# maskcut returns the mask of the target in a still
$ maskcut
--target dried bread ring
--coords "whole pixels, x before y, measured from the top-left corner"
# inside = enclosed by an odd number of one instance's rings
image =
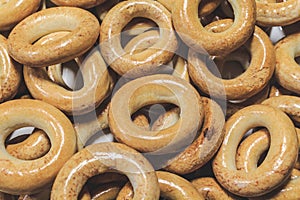
[[[247,137],[245,140],[243,140],[238,149],[237,158],[236,156],[237,167],[239,170],[252,171],[256,169],[260,158],[261,158],[262,154],[268,150],[270,142],[269,134],[268,134],[267,130],[263,129],[256,132]],[[293,169],[291,176],[287,182],[283,182],[281,186],[273,191],[265,195],[261,196],[257,198],[250,198],[251,200],[268,199],[280,199],[284,198],[291,199],[296,199],[300,198],[299,190],[300,188],[300,171],[296,169]],[[298,140],[300,137],[300,130],[297,129]]]
[[[160,75],[156,75],[146,76],[129,82],[122,86],[113,96],[110,105],[108,119],[110,129],[117,140],[126,144],[142,152],[150,152],[165,148],[172,148],[177,149],[189,142],[201,125],[203,117],[203,111],[202,104],[200,104],[200,97],[196,90],[186,81],[180,78],[169,75],[162,74]],[[155,103],[171,103],[178,106],[180,109],[180,119],[172,126],[163,130],[157,131],[145,131],[134,124],[131,119],[132,114],[144,106],[153,104]]]
[[[76,138],[74,129],[69,119],[60,111],[54,107],[46,103],[37,100],[25,99],[13,100],[0,104],[0,110],[2,114],[0,117],[1,123],[0,127],[1,135],[1,144],[4,144],[6,138],[12,131],[25,126],[32,126],[43,130],[49,137],[51,144],[51,149],[43,157],[33,160],[21,160],[14,157],[6,151],[4,145],[2,145],[0,153],[2,160],[0,163],[1,179],[3,180],[0,184],[0,190],[10,194],[32,194],[38,192],[50,184],[54,179],[58,172],[67,160],[75,153],[76,147]]]
[[[88,146],[77,153],[71,158],[70,158],[62,168],[56,178],[53,185],[51,195],[51,199],[55,200],[58,199],[77,199],[80,191],[86,181],[91,177],[95,175],[111,171],[124,173],[134,185],[134,199],[138,200],[142,199],[147,200],[159,199],[159,187],[157,177],[152,166],[143,155],[128,146],[118,143],[108,142],[106,143],[100,143]]]
[[[276,60],[275,75],[276,81],[283,87],[290,91],[300,94],[300,74],[299,65],[295,60],[296,57],[300,56],[300,33],[296,33],[288,36],[280,41],[275,45]]]
[[[96,47],[83,56],[78,59],[79,69],[82,75],[84,84],[79,90],[71,91],[61,86],[50,80],[44,68],[37,68],[25,66],[23,71],[25,82],[31,94],[35,99],[39,99],[53,105],[69,115],[79,115],[87,113],[98,107],[111,92],[113,84],[113,80],[101,55],[98,47]],[[59,40],[60,34],[54,33],[42,38],[35,44],[39,46],[40,43],[46,46],[50,40],[50,42]]]
[[[0,103],[13,98],[16,94],[19,86],[21,82],[21,67],[18,63],[14,62],[10,56],[9,55],[7,49],[7,42],[6,38],[1,35],[0,36]]]
[[[11,0],[7,1],[4,1],[4,3],[0,2],[0,31],[6,31],[11,29],[18,23],[26,17],[37,11],[40,5],[41,0]]]
[[[242,109],[237,112],[228,119],[225,125],[225,137],[221,146],[213,162],[213,171],[216,178],[221,185],[227,190],[237,195],[245,197],[253,197],[263,195],[273,190],[289,177],[294,166],[298,155],[298,144],[297,135],[293,123],[287,115],[279,109],[264,105],[253,105]],[[249,130],[258,126],[266,127],[270,133],[271,141],[270,148],[263,163],[256,170],[247,172],[238,170],[236,166],[236,152],[239,144],[244,134]]]
[[[140,76],[152,74],[158,70],[160,65],[164,64],[170,61],[173,56],[175,51],[177,48],[177,41],[173,27],[171,18],[171,14],[166,8],[156,1],[148,0],[129,0],[121,2],[115,6],[108,12],[101,25],[100,41],[101,47],[101,51],[105,60],[111,67],[115,71],[120,75],[124,75],[135,78]],[[142,52],[132,55],[125,52],[121,45],[121,33],[123,28],[135,17],[142,17],[150,19],[158,24],[160,33],[160,39],[150,48]]]
[[[286,0],[282,2],[270,1],[266,2],[262,2],[258,0],[256,0],[257,12],[257,24],[263,26],[285,26],[291,24],[300,20],[300,4],[299,0]]]
[[[198,16],[198,6],[201,0],[176,0],[176,1],[172,10],[172,14],[173,22],[175,29],[183,41],[191,48],[197,52],[206,52],[210,55],[214,56],[226,54],[238,48],[248,40],[252,34],[254,30],[254,26],[256,19],[255,15],[256,11],[255,0],[229,0],[234,9],[235,15],[235,19],[233,24],[227,29],[222,32],[214,33],[207,31],[202,25],[199,21]]]
[[[79,8],[71,7],[52,7],[54,8],[45,9],[35,13],[23,20],[16,26],[14,28],[9,35],[8,40],[8,47],[9,53],[14,59],[22,64],[34,67],[43,67],[68,61],[84,53],[91,48],[96,41],[99,35],[99,23],[96,17],[88,11]],[[40,38],[46,35],[58,31],[69,31],[69,34],[54,42],[49,43],[45,45],[34,45],[33,43]]]
[[[214,75],[208,68],[211,68],[209,61],[207,61],[209,55],[202,55],[190,49],[189,54],[189,63],[188,68],[190,77],[199,88],[205,93],[218,98],[223,98],[224,93],[222,92],[224,89],[227,100],[244,100],[258,93],[267,85],[273,74],[275,66],[275,55],[274,48],[269,38],[265,32],[256,26],[255,31],[252,38],[247,41],[246,46],[249,50],[252,58],[249,66],[245,72],[239,76],[235,78],[227,80],[222,79]],[[211,30],[218,31],[221,29],[225,29],[232,23],[230,19],[225,20],[221,20],[211,23],[207,28]]]

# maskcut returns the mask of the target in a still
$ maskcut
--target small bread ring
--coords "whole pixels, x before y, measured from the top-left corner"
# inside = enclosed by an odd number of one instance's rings
[[[183,41],[196,52],[206,52],[210,55],[214,56],[228,54],[226,53],[231,52],[239,47],[243,44],[249,39],[252,34],[254,30],[254,25],[256,20],[255,14],[256,8],[254,0],[228,0],[234,8],[235,15],[235,19],[233,24],[227,29],[222,32],[214,33],[208,31],[204,29],[198,18],[198,6],[201,0],[176,0],[173,8],[172,13],[173,22],[175,29]]]
[[[276,108],[264,105],[253,105],[242,109],[234,114],[231,118],[228,119],[225,125],[225,137],[221,146],[213,162],[213,171],[219,183],[227,190],[237,195],[247,197],[251,197],[263,195],[271,191],[277,187],[288,178],[295,164],[298,154],[298,144],[297,135],[293,124],[289,117],[283,112]],[[270,148],[264,162],[255,170],[247,173],[243,171],[239,171],[236,167],[236,150],[244,134],[249,130],[258,126],[266,127],[270,133],[271,141]]]
[[[43,67],[59,63],[62,63],[71,60],[80,55],[81,55],[91,48],[98,38],[100,28],[98,20],[94,15],[87,11],[79,8],[71,7],[54,7],[48,9],[42,10],[31,15],[22,21],[16,26],[14,28],[9,35],[8,40],[8,47],[9,53],[14,59],[22,64],[34,67]],[[70,33],[60,39],[45,45],[33,45],[34,42],[45,35],[58,31],[69,31]]]
[[[275,45],[276,59],[275,77],[277,82],[283,87],[289,90],[298,94],[300,94],[300,77],[299,66],[296,62],[294,58],[300,56],[300,33],[296,33],[298,34],[293,34],[287,37],[280,41]]]
[[[156,172],[158,179],[160,191],[160,196],[164,198],[170,199],[191,200],[204,200],[203,196],[199,194],[199,193],[193,185],[187,180],[175,174],[169,172],[161,171],[156,171]],[[132,186],[128,183],[122,188],[117,197],[116,200],[128,199],[132,199],[133,193]]]
[[[113,80],[101,55],[98,47],[96,47],[86,55],[79,58],[79,68],[83,78],[84,86],[78,90],[72,91],[66,89],[58,85],[50,79],[43,68],[37,68],[25,66],[23,71],[25,82],[32,96],[36,99],[44,101],[55,106],[69,115],[71,114],[76,115],[88,113],[98,107],[103,100],[108,96],[112,89]],[[47,45],[46,41],[56,41],[56,37],[60,39],[57,33],[53,35],[51,34],[40,39],[37,43],[38,47],[40,43]]]
[[[171,75],[163,75],[153,75],[140,78],[129,82],[121,87],[113,96],[110,105],[108,118],[109,122],[109,126],[116,139],[140,151],[145,152],[155,151],[163,148],[169,145],[168,147],[177,149],[172,145],[178,145],[179,149],[182,142],[186,143],[190,138],[188,137],[194,137],[196,132],[200,127],[202,123],[203,113],[203,109],[200,103],[200,97],[196,90],[189,83],[182,79]],[[134,124],[131,119],[131,115],[140,108],[155,103],[171,103],[178,106],[180,109],[180,119],[172,126],[160,131],[145,131]]]
[[[40,130],[36,130],[25,140],[19,143],[7,145],[6,149],[8,153],[9,153],[13,156],[23,160],[33,160],[41,157],[47,153],[50,149],[51,145],[46,133],[44,131]]]
[[[185,174],[190,173],[198,169],[203,166],[215,155],[219,148],[221,144],[224,137],[223,129],[225,121],[225,118],[222,110],[218,104],[212,100],[201,96],[201,101],[203,105],[204,109],[204,121],[202,126],[199,130],[198,137],[194,140],[192,144],[187,147],[184,151],[177,155],[169,161],[164,169],[172,172],[178,174]],[[155,126],[155,122],[153,126]]]
[[[112,143],[100,143],[88,146],[77,153],[67,161],[58,174],[53,185],[51,195],[51,200],[68,199],[77,199],[79,193],[85,182],[91,177],[95,175],[110,171],[114,171],[123,173],[129,178],[130,182],[134,184],[134,200],[153,200],[159,198],[159,187],[157,177],[152,166],[143,155],[123,144],[110,142]]]
[[[164,64],[170,61],[177,48],[177,41],[173,27],[171,18],[171,14],[166,8],[156,1],[148,0],[127,0],[119,3],[110,10],[104,19],[101,25],[100,41],[101,51],[105,60],[111,67],[115,71],[120,75],[125,75],[131,77],[137,77],[154,73],[158,70],[160,65]],[[150,48],[142,52],[132,55],[125,52],[121,45],[120,36],[122,30],[129,21],[136,17],[142,17],[150,19],[158,24],[160,33],[160,39]]]
[[[222,199],[223,200],[233,200],[240,199],[231,194],[219,185],[215,178],[211,177],[203,177],[201,178],[193,179],[191,182],[198,191],[205,199],[214,200]]]
[[[4,5],[0,3],[0,31],[4,31],[12,29],[14,26],[26,17],[37,11],[40,5],[41,0],[25,0],[27,1],[21,0],[10,0],[8,1],[4,1]]]
[[[278,3],[276,1],[270,2],[261,2],[258,0],[256,0],[257,12],[257,24],[263,26],[285,26],[291,24],[300,20],[300,4],[299,0],[291,0],[285,1]]]
[[[260,91],[267,85],[273,74],[275,66],[275,54],[273,46],[269,38],[266,33],[256,26],[253,37],[247,41],[245,45],[251,54],[251,58],[250,65],[244,73],[234,79],[226,80],[219,78],[209,71],[207,63],[208,56],[206,55],[202,56],[196,52],[190,49],[189,54],[189,63],[188,68],[190,77],[199,88],[205,93],[218,98],[223,98],[224,92],[221,91],[225,90],[227,100],[244,100],[256,94]],[[215,31],[226,28],[228,26],[232,23],[230,19],[228,20],[221,20],[211,23],[207,28]]]
[[[105,200],[112,199],[116,199],[119,193],[123,186],[119,183],[115,182],[111,183],[110,183],[103,185],[101,185],[94,190],[90,192],[92,197],[92,199],[99,200]]]
[[[101,4],[107,0],[51,0],[55,5],[62,6],[76,7],[85,8],[85,9],[94,7]]]
[[[21,66],[17,63],[12,60],[8,53],[7,48],[7,42],[6,38],[1,35],[0,36],[0,103],[13,98],[16,94],[19,86],[21,82]]]
[[[0,154],[2,161],[0,164],[1,177],[0,190],[10,194],[31,194],[39,191],[51,183],[65,162],[75,153],[76,147],[76,138],[74,129],[69,119],[60,111],[54,107],[46,103],[37,100],[25,99],[13,100],[0,104],[0,111],[2,114],[0,118],[1,123],[0,128],[1,133],[0,143],[4,144],[6,138],[13,130],[26,126],[32,126],[43,130],[49,137],[51,144],[51,148],[47,154],[40,158],[31,161],[18,159],[9,154],[5,149],[3,144],[1,148]]]

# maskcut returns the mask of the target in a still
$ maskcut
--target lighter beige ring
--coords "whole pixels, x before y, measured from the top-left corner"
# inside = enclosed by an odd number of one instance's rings
[[[155,73],[161,65],[170,61],[174,54],[177,48],[177,41],[173,27],[171,18],[171,14],[166,8],[156,1],[148,0],[130,0],[121,2],[115,6],[108,12],[101,25],[100,40],[101,51],[105,60],[111,67],[115,71],[120,75],[125,75],[131,77],[138,77]],[[125,52],[121,45],[121,33],[123,28],[135,17],[143,17],[152,20],[158,24],[160,33],[160,39],[150,48],[142,52],[132,55]]]
[[[9,35],[8,40],[8,47],[9,53],[14,59],[22,64],[34,67],[43,67],[59,63],[62,63],[71,60],[80,55],[81,55],[91,48],[96,41],[99,35],[99,23],[96,17],[88,11],[79,8],[71,7],[52,7],[54,8],[45,9],[35,13],[23,20],[16,26],[14,28]],[[47,44],[42,46],[38,45],[33,45],[34,42],[45,35],[58,31],[69,31],[70,33],[59,40]]]
[[[6,38],[1,35],[0,36],[0,103],[13,98],[16,94],[18,89],[21,82],[21,66],[12,60],[8,53],[7,48],[7,42]]]
[[[97,108],[110,93],[113,86],[113,80],[101,55],[98,46],[85,55],[80,57],[78,60],[79,69],[82,75],[84,84],[80,89],[73,91],[60,86],[49,78],[44,68],[37,68],[24,66],[23,73],[25,82],[32,96],[36,99],[41,100],[53,105],[69,115],[79,115],[87,113]],[[39,46],[41,44],[46,45],[50,42],[56,41],[60,39],[61,35],[65,35],[65,33],[58,34],[58,32],[56,33],[47,35],[35,43]]]
[[[214,63],[211,61],[206,61],[209,59],[208,55],[202,55],[190,49],[188,58],[189,62],[188,68],[190,77],[199,88],[205,93],[218,98],[223,98],[223,90],[225,90],[227,100],[244,100],[258,93],[267,85],[273,74],[275,66],[275,54],[273,46],[269,38],[265,32],[256,26],[253,37],[249,39],[245,45],[251,54],[251,58],[250,65],[244,73],[237,77],[232,79],[226,80],[214,75],[208,68]],[[230,19],[226,20],[222,20],[211,23],[207,28],[214,31],[217,31],[221,29],[225,29],[232,23]]]
[[[225,137],[218,153],[213,162],[213,172],[219,183],[227,190],[237,195],[247,197],[253,197],[265,194],[271,191],[288,178],[295,164],[298,153],[298,144],[297,135],[293,123],[287,115],[279,109],[264,105],[253,105],[242,109],[234,114],[231,118],[228,119],[225,125]],[[271,141],[269,150],[263,163],[254,171],[246,172],[237,169],[236,160],[237,148],[245,133],[249,130],[259,126],[266,127],[270,133]]]
[[[300,1],[298,0],[286,0],[282,2],[274,2],[274,1],[269,3],[267,2],[261,2],[258,0],[256,0],[257,12],[257,24],[263,26],[285,26],[291,24],[300,20]]]
[[[37,11],[40,5],[41,0],[11,0],[7,1],[4,1],[4,5],[3,3],[1,4],[0,2],[0,31],[4,31],[12,29],[14,26],[26,17]]]
[[[295,58],[299,56],[300,56],[300,33],[296,33],[298,34],[293,34],[289,36],[278,42],[275,46],[276,59],[275,76],[277,82],[283,87],[289,90],[298,94],[300,94],[300,75],[299,64],[296,63]]]
[[[78,7],[88,9],[86,8],[91,8],[101,4],[107,0],[52,0],[50,1],[59,6],[61,6]]]
[[[0,164],[1,178],[0,189],[4,192],[12,194],[29,194],[36,193],[50,184],[51,184],[58,172],[68,159],[75,153],[76,147],[76,139],[75,132],[69,119],[60,111],[54,107],[38,100],[23,99],[21,100],[13,100],[0,104],[0,112],[2,113],[0,117],[1,122],[0,129],[1,133],[0,141],[2,145],[1,148],[0,155],[3,160]],[[25,126],[32,126],[43,130],[49,137],[51,144],[51,149],[42,157],[31,161],[18,159],[9,154],[6,150],[4,144],[6,137],[15,130]]]
[[[183,41],[190,47],[194,50],[198,52],[207,52],[208,54],[213,56],[226,54],[236,49],[246,42],[250,37],[254,30],[254,26],[256,19],[256,8],[254,0],[229,0],[229,1],[234,9],[235,17],[234,23],[227,29],[222,32],[217,33],[213,33],[208,31],[203,27],[198,18],[198,6],[201,0],[176,0],[176,1],[172,10],[172,16],[173,22],[175,29]]]
[[[99,144],[90,145],[80,151],[67,161],[58,174],[54,182],[51,193],[51,200],[59,200],[64,199],[68,200],[77,199],[81,189],[89,178],[95,175],[111,171],[125,174],[129,179],[129,180],[134,186],[134,200],[152,200],[159,199],[159,186],[157,177],[153,168],[146,158],[136,151],[123,144],[117,143],[97,143]]]
[[[196,90],[186,81],[180,78],[170,75],[165,75],[156,75],[146,76],[129,82],[121,87],[113,96],[110,105],[108,118],[110,130],[114,135],[117,140],[143,152],[150,152],[164,149],[165,146],[168,150],[174,151],[190,142],[192,138],[194,138],[197,131],[201,127],[203,116],[203,108],[201,103],[200,105],[200,97]],[[180,108],[180,118],[174,125],[165,129],[158,131],[150,131],[144,130],[137,126],[131,119],[131,115],[139,109],[147,105],[155,104],[156,103],[172,103]]]

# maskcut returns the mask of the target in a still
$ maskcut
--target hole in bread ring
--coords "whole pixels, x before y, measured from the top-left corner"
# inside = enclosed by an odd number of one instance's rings
[[[0,112],[2,113],[0,117],[1,122],[0,129],[1,134],[0,141],[1,145],[0,158],[1,156],[0,169],[1,177],[0,190],[10,194],[30,194],[35,193],[48,186],[54,179],[58,172],[66,161],[75,153],[76,147],[76,138],[74,129],[70,121],[61,111],[50,105],[37,100],[22,99],[20,100],[13,100],[0,104]],[[21,160],[14,157],[7,152],[4,145],[6,137],[15,130],[25,126],[32,126],[43,130],[48,136],[52,145],[48,153],[47,153],[41,158],[33,160]]]
[[[99,23],[96,17],[89,12],[80,8],[70,7],[54,7],[36,12],[20,22],[10,33],[8,39],[8,46],[9,54],[17,61],[25,65],[33,67],[43,67],[68,61],[84,53],[89,49],[90,49],[97,39],[99,34]],[[43,36],[58,31],[69,31],[70,33],[58,40],[42,45],[34,45],[33,43]]]

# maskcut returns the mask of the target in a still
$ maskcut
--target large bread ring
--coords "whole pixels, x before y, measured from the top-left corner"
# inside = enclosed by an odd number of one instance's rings
[[[156,171],[156,172],[158,179],[160,191],[160,196],[167,199],[182,200],[204,200],[203,196],[199,194],[195,187],[187,180],[175,174],[169,172],[161,171]],[[133,193],[132,186],[128,183],[122,188],[117,197],[116,200],[128,199],[132,199]]]
[[[6,38],[1,35],[0,36],[0,87],[0,103],[4,101],[8,100],[12,98],[16,95],[18,88],[21,82],[21,66],[12,60],[7,51],[7,42]]]
[[[162,64],[169,62],[177,48],[177,41],[173,27],[171,18],[171,14],[166,8],[156,1],[148,0],[130,0],[121,2],[115,6],[108,12],[101,25],[100,41],[101,49],[104,58],[114,71],[121,75],[136,77],[142,76],[148,74],[148,75],[156,72]],[[160,39],[150,48],[142,52],[132,55],[125,52],[121,45],[120,36],[122,30],[129,21],[136,17],[144,17],[152,20],[158,24],[160,33]]]
[[[294,166],[298,155],[298,144],[297,135],[293,123],[285,113],[276,108],[264,105],[253,105],[242,109],[230,117],[225,124],[225,137],[222,145],[213,162],[213,171],[219,183],[227,190],[237,195],[247,197],[253,197],[265,194],[273,190],[289,177]],[[268,153],[263,163],[254,171],[246,172],[238,170],[236,166],[236,151],[243,136],[248,130],[258,126],[262,126],[267,128],[270,134],[271,142]]]
[[[21,100],[13,100],[0,104],[0,110],[1,114],[0,119],[1,122],[0,127],[1,135],[0,140],[2,144],[0,154],[2,161],[0,164],[1,177],[0,188],[1,191],[12,194],[30,194],[35,193],[46,187],[48,185],[53,181],[58,172],[67,160],[75,153],[76,147],[76,138],[74,129],[69,119],[60,111],[54,107],[38,100],[23,99]],[[42,157],[31,161],[18,159],[9,154],[5,149],[4,144],[6,137],[14,130],[25,126],[33,126],[43,130],[48,136],[52,145],[50,150]]]
[[[50,1],[59,6],[63,6],[78,7],[84,8],[88,9],[86,8],[91,8],[101,4],[107,0],[52,0]]]
[[[10,0],[8,1],[4,1],[4,5],[1,1],[0,6],[0,31],[4,31],[12,29],[14,26],[26,17],[37,11],[40,5],[41,0]]]
[[[201,0],[176,0],[176,1],[172,10],[172,16],[173,22],[175,29],[184,42],[190,47],[194,50],[198,52],[207,52],[208,54],[213,56],[226,54],[236,49],[246,42],[246,40],[250,38],[254,30],[256,8],[254,0],[229,0],[234,9],[235,15],[235,20],[233,24],[228,29],[218,33],[213,33],[206,30],[199,21],[198,16],[198,6]]]
[[[300,74],[299,65],[295,62],[295,57],[300,56],[300,33],[296,33],[298,34],[293,34],[287,37],[280,41],[275,45],[276,59],[276,64],[275,73],[276,81],[283,87],[289,90],[298,94],[300,94]]]
[[[285,26],[291,24],[300,20],[300,4],[299,0],[286,0],[282,2],[261,2],[258,0],[256,0],[257,12],[257,24],[263,26]]]
[[[34,67],[43,67],[68,61],[84,53],[89,49],[90,49],[97,39],[99,34],[99,23],[96,17],[89,12],[80,8],[70,7],[54,7],[48,9],[42,10],[31,15],[23,20],[16,26],[14,28],[9,35],[8,40],[8,47],[9,53],[14,59],[22,64]],[[33,45],[34,42],[43,36],[58,31],[69,31],[70,33],[59,40],[47,44],[42,46],[38,45]]]
[[[77,153],[71,158],[70,158],[62,168],[56,178],[53,185],[51,195],[51,200],[72,199],[77,199],[79,193],[85,182],[92,176],[106,172],[113,171],[124,173],[129,178],[130,182],[134,184],[134,200],[154,200],[159,198],[159,187],[157,177],[153,168],[149,162],[138,152],[123,144],[117,143],[107,143],[100,143],[88,146]]]
[[[218,98],[223,98],[224,89],[228,101],[229,100],[244,100],[258,93],[267,85],[273,74],[275,66],[275,54],[273,46],[270,40],[265,32],[256,26],[253,37],[247,41],[246,46],[251,53],[251,58],[250,65],[244,73],[235,78],[227,80],[221,79],[208,70],[211,61],[207,61],[208,55],[203,56],[196,52],[190,49],[189,54],[189,63],[188,68],[190,77],[199,88],[205,93]],[[228,20],[221,20],[210,24],[208,28],[215,31],[226,28],[232,23],[230,19]]]
[[[98,46],[85,55],[79,58],[79,68],[83,78],[84,86],[78,90],[72,91],[60,86],[54,82],[50,80],[44,68],[37,68],[25,66],[23,71],[25,82],[32,96],[36,99],[44,101],[55,106],[69,115],[73,114],[74,115],[84,114],[93,110],[108,96],[112,89],[113,84],[113,80],[101,55]],[[41,44],[46,45],[50,42],[56,41],[57,34],[51,34],[40,39],[37,43],[37,45]]]
[[[149,152],[158,150],[167,146],[170,148],[180,148],[188,143],[190,139],[195,137],[195,134],[202,124],[203,112],[202,104],[199,104],[200,100],[200,97],[196,90],[186,81],[180,78],[170,75],[153,75],[140,78],[129,82],[121,87],[113,96],[110,105],[108,118],[111,131],[117,140],[126,144],[142,152]],[[159,131],[145,131],[134,124],[131,119],[131,115],[143,106],[154,104],[155,103],[171,103],[177,105],[180,109],[180,118],[173,126]],[[185,144],[178,144],[183,142]]]

